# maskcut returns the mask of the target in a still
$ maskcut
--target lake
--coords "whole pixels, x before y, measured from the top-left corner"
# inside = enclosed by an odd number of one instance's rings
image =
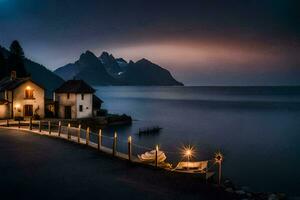
[[[300,195],[300,174],[298,170],[300,162],[300,87],[128,87],[123,86],[119,87],[96,87],[98,96],[104,101],[103,108],[108,109],[110,113],[129,114],[135,120],[131,126],[121,126],[114,128],[106,128],[103,134],[111,136],[116,129],[118,133],[118,139],[123,142],[118,143],[118,149],[126,152],[126,141],[128,136],[132,135],[134,144],[134,153],[144,152],[149,148],[154,148],[157,143],[162,150],[166,152],[169,161],[174,163],[181,160],[180,149],[185,145],[193,145],[196,149],[195,160],[211,159],[216,151],[221,150],[225,157],[223,165],[223,176],[229,178],[238,185],[248,187],[256,191],[269,191],[284,192],[293,195]],[[159,134],[139,136],[137,133],[139,128],[158,125],[163,128]]]

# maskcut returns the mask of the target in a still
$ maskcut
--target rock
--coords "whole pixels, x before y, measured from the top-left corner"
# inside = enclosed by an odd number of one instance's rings
[[[268,200],[279,200],[279,199],[276,194],[271,194],[268,196]]]
[[[242,190],[246,192],[251,192],[251,188],[247,186],[242,186],[241,189]]]
[[[277,195],[278,199],[286,199],[287,198],[285,193],[278,193]],[[300,196],[299,199],[300,200]]]
[[[248,197],[252,197],[252,194],[251,193],[247,193],[246,194]]]
[[[223,184],[226,188],[235,188],[235,187],[231,180],[227,179],[226,179]]]
[[[231,188],[226,188],[225,191],[231,193],[233,193],[235,191]]]
[[[236,190],[235,193],[239,195],[245,195],[247,193],[245,191],[241,190]]]

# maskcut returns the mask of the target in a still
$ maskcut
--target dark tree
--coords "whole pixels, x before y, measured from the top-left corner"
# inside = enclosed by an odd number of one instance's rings
[[[21,46],[17,40],[14,40],[10,46],[10,53],[8,61],[9,69],[9,71],[15,70],[17,72],[17,76],[20,77],[24,77],[28,75],[25,68],[24,62],[25,56],[24,57],[24,52]]]
[[[5,58],[2,52],[0,50],[0,80],[8,75],[8,71]]]

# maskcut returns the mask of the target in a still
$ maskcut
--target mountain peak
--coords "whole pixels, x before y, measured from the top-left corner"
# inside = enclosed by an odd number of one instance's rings
[[[85,56],[96,57],[94,53],[89,50],[88,50],[84,53],[82,53],[80,57],[83,56]]]
[[[99,58],[99,59],[105,67],[108,73],[113,76],[121,72],[122,72],[122,70],[116,59],[115,59],[113,55],[108,53],[109,52],[103,51],[100,57]]]
[[[121,58],[117,58],[116,61],[122,63],[127,63],[127,61],[125,59]]]
[[[143,58],[139,60],[135,63],[144,63],[151,64],[149,63],[153,64],[153,63],[145,58]]]
[[[80,59],[73,64],[68,65],[63,67],[65,69],[59,69],[55,71],[60,74],[66,78],[66,75],[75,74],[76,78],[79,78],[85,80],[93,85],[165,85],[183,85],[174,79],[169,71],[165,69],[145,58],[143,58],[134,63],[131,59],[128,63],[122,58],[116,58],[111,54],[105,51],[104,50],[98,58],[90,51],[86,51],[85,53],[81,54]],[[68,76],[68,79],[73,78],[73,77]]]
[[[99,58],[99,60],[100,58],[102,62],[113,62],[115,59],[113,55],[108,53],[109,52],[103,51]]]
[[[109,56],[109,53],[105,51],[103,51],[100,56],[100,57],[105,56]]]
[[[79,60],[81,61],[85,61],[94,62],[98,61],[98,59],[93,52],[92,52],[88,50],[86,52],[81,54]]]

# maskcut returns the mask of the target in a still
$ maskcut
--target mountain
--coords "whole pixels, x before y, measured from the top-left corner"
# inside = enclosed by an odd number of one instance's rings
[[[45,67],[29,59],[25,58],[24,62],[26,70],[30,75],[33,80],[44,87],[45,89],[45,94],[47,98],[51,98],[54,90],[57,88],[64,82],[62,78],[61,78]],[[7,49],[6,49],[0,46],[0,50],[6,58],[10,53]]]
[[[92,52],[88,51],[81,55],[78,61],[66,65],[55,70],[54,73],[60,76],[65,80],[73,79],[74,78],[78,79],[82,79],[89,83],[93,85],[150,85],[167,86],[184,85],[174,79],[169,71],[145,59],[143,59],[135,63],[131,60],[128,64],[123,58],[116,58],[111,54],[104,52],[97,58]]]
[[[107,52],[103,52],[99,58],[102,63],[107,71],[110,75],[114,76],[121,72],[122,72],[122,70],[116,59],[114,58],[112,54],[108,54]]]
[[[75,63],[70,63],[66,65],[62,67],[61,67],[54,71],[55,75],[56,74],[65,80],[69,80],[74,78],[79,72],[79,69]]]
[[[127,66],[127,70],[122,74],[120,76],[120,80],[126,84],[127,85],[143,85],[148,86],[152,85],[169,86],[174,86],[178,85],[183,86],[183,84],[179,82],[174,79],[169,71],[153,63],[146,59],[141,59],[135,63],[131,61]]]
[[[78,79],[82,79],[92,85],[116,85],[118,82],[118,80],[112,77],[107,71],[105,67],[99,59],[90,51],[86,51],[85,53],[81,54],[79,59],[75,63],[71,63],[57,69],[54,72],[65,80],[74,79],[72,78]]]

